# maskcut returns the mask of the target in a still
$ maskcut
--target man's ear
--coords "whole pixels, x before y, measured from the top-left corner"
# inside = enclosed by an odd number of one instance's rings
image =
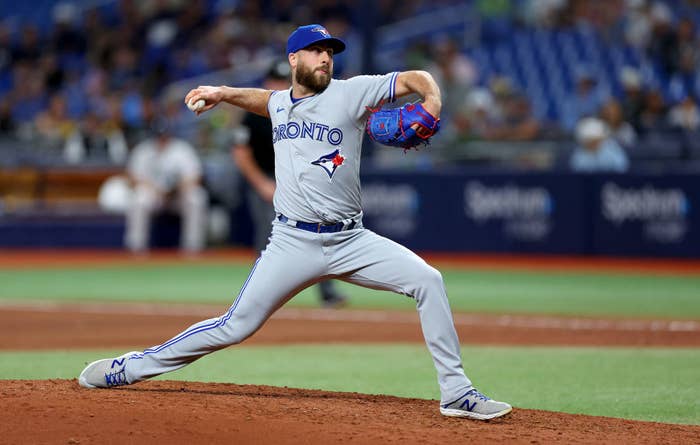
[[[297,61],[297,54],[295,53],[289,53],[288,55],[288,59],[290,66],[292,69],[293,71],[296,67]]]

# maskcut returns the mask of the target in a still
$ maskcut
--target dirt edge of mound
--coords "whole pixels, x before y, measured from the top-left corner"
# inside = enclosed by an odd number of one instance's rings
[[[67,444],[96,443],[274,443],[278,444],[321,443],[375,444],[394,443],[452,443],[457,439],[517,443],[693,443],[700,435],[700,426],[667,424],[516,408],[506,417],[487,422],[445,418],[438,413],[438,401],[385,396],[264,386],[170,381],[152,381],[114,390],[89,390],[80,388],[75,380],[0,380],[0,423],[4,426],[3,439],[9,443],[63,443]]]

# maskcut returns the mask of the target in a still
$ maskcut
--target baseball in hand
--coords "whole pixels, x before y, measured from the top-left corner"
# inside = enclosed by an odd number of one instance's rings
[[[195,112],[202,109],[205,105],[205,99],[201,99],[193,103],[193,100],[190,100],[187,104],[187,106],[190,110]]]

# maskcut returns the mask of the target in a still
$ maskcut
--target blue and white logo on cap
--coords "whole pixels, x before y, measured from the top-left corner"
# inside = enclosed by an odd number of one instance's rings
[[[319,26],[314,28],[310,31],[320,33],[325,38],[331,38],[331,36],[329,32],[323,27],[321,26]]]

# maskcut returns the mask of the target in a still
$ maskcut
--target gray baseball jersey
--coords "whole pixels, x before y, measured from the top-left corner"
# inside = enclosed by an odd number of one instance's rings
[[[381,100],[393,100],[397,73],[380,76],[362,76],[343,81],[333,80],[323,92],[298,101],[292,100],[291,90],[273,92],[268,104],[273,126],[277,188],[274,199],[277,215],[269,242],[257,261],[232,306],[222,315],[196,324],[164,343],[129,357],[124,372],[129,384],[184,366],[210,352],[241,342],[257,331],[273,312],[306,287],[331,277],[366,287],[395,292],[415,299],[426,343],[436,367],[442,402],[448,403],[461,397],[471,385],[462,368],[459,344],[441,274],[405,247],[362,227],[359,171],[362,139],[368,106],[376,106]]]
[[[360,179],[359,175],[362,140],[365,132],[364,121],[367,114],[366,107],[374,106],[381,101],[393,101],[397,72],[381,76],[359,76],[346,80],[332,80],[326,90],[322,93],[296,101],[292,101],[291,90],[277,91],[272,94],[268,106],[273,128],[272,136],[275,149],[275,167],[277,188],[274,198],[275,209],[291,219],[305,221],[335,222],[354,217],[361,212]]]

